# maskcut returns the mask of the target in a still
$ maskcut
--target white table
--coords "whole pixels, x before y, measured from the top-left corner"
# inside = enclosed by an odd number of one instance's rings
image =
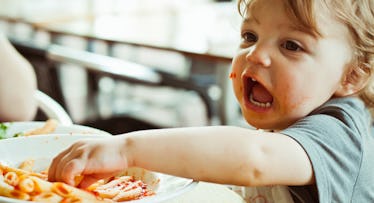
[[[179,196],[178,196],[171,200],[165,201],[165,203],[245,203],[245,201],[238,194],[231,190],[226,186],[225,185],[209,183],[205,182],[199,182],[195,188],[193,188],[189,191]]]

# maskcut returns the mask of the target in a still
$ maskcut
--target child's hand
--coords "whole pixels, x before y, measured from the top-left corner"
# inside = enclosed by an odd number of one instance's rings
[[[80,176],[84,178],[79,182],[79,187],[84,188],[101,179],[116,175],[128,167],[128,163],[127,159],[121,156],[121,139],[117,139],[115,136],[110,138],[102,139],[95,139],[79,141],[74,144],[54,158],[50,167],[48,177],[49,181],[61,181],[71,185],[75,185],[76,177]]]

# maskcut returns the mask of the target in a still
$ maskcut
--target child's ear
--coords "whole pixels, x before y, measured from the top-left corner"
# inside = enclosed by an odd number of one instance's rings
[[[367,65],[363,64],[357,65],[356,63],[356,66],[351,66],[353,67],[348,68],[339,86],[339,87],[335,93],[335,95],[341,97],[355,94],[357,93],[364,88],[369,80],[371,73],[371,71]]]

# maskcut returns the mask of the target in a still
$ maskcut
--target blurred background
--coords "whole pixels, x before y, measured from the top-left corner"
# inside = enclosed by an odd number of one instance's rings
[[[240,17],[237,11],[236,1],[192,0],[183,1],[177,0],[40,0],[0,0],[0,32],[4,33],[23,56],[33,64],[38,78],[38,88],[49,95],[65,108],[75,123],[92,126],[116,134],[140,129],[213,125],[223,124],[244,125],[233,95],[229,78],[231,60],[239,43]],[[40,116],[36,119],[45,119]]]

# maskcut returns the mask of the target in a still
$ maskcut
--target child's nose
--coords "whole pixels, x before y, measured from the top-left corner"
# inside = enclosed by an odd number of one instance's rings
[[[251,47],[250,47],[248,52],[246,56],[247,61],[254,65],[259,65],[263,67],[269,67],[271,63],[270,51],[268,46],[264,44],[256,44]]]

